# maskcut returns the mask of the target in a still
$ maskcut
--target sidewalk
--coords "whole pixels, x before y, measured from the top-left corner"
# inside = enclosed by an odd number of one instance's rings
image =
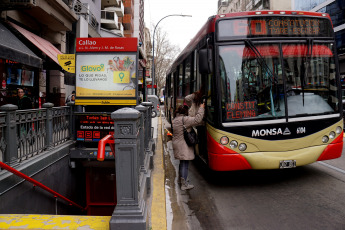
[[[177,176],[179,161],[174,158],[171,137],[166,135],[168,131],[170,131],[171,126],[166,120],[164,116],[157,117],[159,118],[154,118],[155,122],[151,123],[154,128],[154,133],[157,133],[156,145],[156,149],[154,157],[153,182],[152,192],[151,221],[150,226],[152,230],[159,230],[163,229],[174,230],[184,230],[193,229],[198,226],[197,221],[195,221],[195,216],[188,205],[190,198],[188,191],[181,191],[177,181]]]

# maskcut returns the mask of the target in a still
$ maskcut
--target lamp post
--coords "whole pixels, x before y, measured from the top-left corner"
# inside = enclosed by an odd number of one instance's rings
[[[155,33],[156,29],[159,23],[164,19],[168,17],[174,16],[187,17],[192,17],[192,15],[173,14],[172,15],[168,15],[160,19],[156,25],[154,29],[153,36],[152,48],[153,50],[152,55],[153,53],[152,58],[152,86],[153,96],[155,93],[153,92],[155,92],[154,88],[155,80],[155,70],[154,53],[154,49]]]

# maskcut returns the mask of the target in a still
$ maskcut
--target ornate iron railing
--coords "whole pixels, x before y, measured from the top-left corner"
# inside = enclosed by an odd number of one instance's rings
[[[36,155],[42,152],[46,149],[46,121],[45,123],[46,117],[46,109],[35,109],[31,110],[16,110],[16,143],[18,151],[18,159],[14,160],[15,161],[20,162]],[[12,161],[8,163],[13,163]]]
[[[71,117],[72,107],[67,106],[59,107],[55,107],[50,103],[46,103],[43,109],[20,110],[16,110],[17,107],[13,105],[7,105],[0,107],[3,112],[0,112],[0,161],[10,165],[15,165],[20,163],[42,153],[47,150],[62,144],[70,139],[70,127],[72,116]]]
[[[67,141],[70,137],[69,129],[70,123],[69,117],[70,118],[71,107],[66,106],[64,107],[55,107],[52,109],[53,113],[53,146],[56,146],[61,144]]]

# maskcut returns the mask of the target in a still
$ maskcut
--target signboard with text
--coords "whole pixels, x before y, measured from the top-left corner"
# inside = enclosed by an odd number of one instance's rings
[[[255,117],[258,115],[257,106],[257,101],[245,101],[243,102],[235,102],[227,103],[226,106],[226,118],[227,120],[234,119],[241,119],[246,118]]]
[[[77,131],[76,138],[77,136],[77,141],[88,142],[97,142],[101,139],[107,135],[113,135],[114,133],[114,122],[111,118],[110,114],[78,114],[76,117],[76,125]]]
[[[218,26],[218,40],[228,40],[237,37],[306,37],[304,36],[313,37],[333,37],[333,31],[330,20],[327,18],[322,18],[308,17],[299,15],[291,17],[283,16],[272,16],[252,17],[219,21]]]
[[[136,105],[137,101],[137,91],[138,85],[137,74],[138,59],[137,48],[137,38],[77,38],[77,45],[76,49],[77,53],[76,64],[76,98],[75,103],[78,105]]]

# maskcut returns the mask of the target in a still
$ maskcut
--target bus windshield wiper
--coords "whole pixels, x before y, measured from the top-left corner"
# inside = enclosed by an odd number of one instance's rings
[[[305,68],[304,73],[301,74],[301,85],[302,91],[303,107],[304,105],[304,89],[306,82],[305,84],[305,79],[308,79],[309,75],[310,73],[311,75],[311,71],[309,71],[312,56],[313,46],[313,39],[307,39],[307,51],[305,63],[302,64],[306,67]]]
[[[257,57],[258,62],[259,60],[260,66],[261,66],[265,68],[269,74],[270,76],[269,80],[270,78],[271,83],[273,83],[277,84],[278,82],[278,81],[274,74],[271,70],[267,64],[265,60],[261,55],[261,54],[251,40],[245,40],[245,42],[248,46],[255,54]]]
[[[251,40],[245,40],[245,42],[250,49],[254,52],[257,58],[257,60],[260,66],[264,68],[262,69],[266,69],[266,74],[268,74],[271,85],[270,90],[270,95],[271,107],[272,115],[275,116],[274,102],[272,92],[272,85],[274,84],[278,84],[278,81],[274,74],[271,70],[262,56],[256,47]]]

